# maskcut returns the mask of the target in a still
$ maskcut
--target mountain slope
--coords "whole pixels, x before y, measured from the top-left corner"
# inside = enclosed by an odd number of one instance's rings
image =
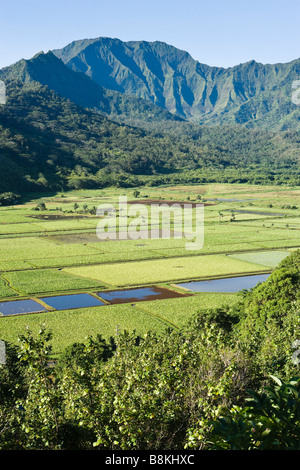
[[[132,174],[150,174],[164,166],[162,139],[149,137],[144,131],[115,123],[100,114],[85,109],[60,96],[37,82],[24,83],[10,80],[7,84],[7,105],[0,107],[0,193],[7,191],[25,192],[30,191],[40,191],[65,187],[101,187],[106,184],[116,184],[121,173],[125,176]]]
[[[169,92],[169,103],[179,100],[182,111],[189,99],[192,107],[196,94],[189,95],[188,87],[192,86],[194,74],[202,85],[223,80],[227,87],[232,79],[228,70],[198,64],[186,53],[161,43],[128,43],[121,54],[118,40],[106,40],[108,45],[99,70],[97,62],[89,68],[90,77],[85,70],[72,70],[74,61],[82,64],[83,57],[92,59],[100,41],[72,43],[65,51],[61,60],[53,53],[39,53],[30,60],[22,60],[0,71],[0,79],[5,81],[7,92],[7,104],[0,107],[0,193],[7,191],[23,192],[67,188],[100,188],[107,185],[134,186],[148,182],[152,184],[172,183],[237,182],[289,184],[300,185],[299,165],[300,151],[300,140],[298,131],[276,132],[259,128],[260,121],[273,123],[279,111],[288,127],[295,125],[297,114],[290,113],[284,98],[281,105],[268,89],[269,71],[258,64],[248,64],[238,67],[241,77],[248,76],[247,93],[239,92],[239,99],[244,101],[240,107],[236,107],[238,96],[228,104],[216,91],[209,98],[212,109],[201,122],[215,125],[206,126],[184,120],[148,100],[150,95],[143,98],[126,94],[126,87],[130,81],[133,88],[138,79],[141,93],[145,88],[155,94],[159,85],[159,78]],[[94,80],[107,79],[104,69],[107,61],[111,69],[110,81],[119,89],[108,90]],[[174,95],[174,89],[165,83],[171,76],[166,77],[164,70],[173,69],[173,83],[181,81],[181,87]],[[281,82],[288,73],[284,66],[274,74]],[[201,110],[205,110],[207,96],[202,101]],[[114,69],[116,55],[119,61],[119,69]],[[129,60],[127,56],[128,50],[136,54]],[[127,62],[127,75],[121,64]],[[157,62],[151,61],[155,49]],[[244,124],[248,118],[248,129],[236,122]],[[252,101],[244,97],[252,92]],[[264,101],[263,95],[268,93],[269,101]],[[166,92],[161,88],[161,100]],[[290,75],[295,67],[290,65]],[[145,52],[139,56],[141,47]],[[149,77],[145,79],[146,67]],[[259,105],[263,109],[259,116]],[[228,120],[236,125],[228,125]]]
[[[146,122],[158,121],[160,122],[166,120],[177,121],[180,119],[168,112],[150,103],[133,96],[128,96],[116,91],[108,90],[99,85],[88,77],[83,74],[72,71],[59,59],[50,51],[46,54],[42,52],[37,54],[30,60],[21,60],[15,64],[0,70],[0,79],[5,81],[10,80],[18,80],[24,83],[28,83],[36,81],[54,91],[59,95],[85,108],[100,112],[101,114],[124,121],[137,120],[143,120]]]
[[[218,182],[283,183],[300,185],[299,168],[300,139],[298,132],[283,132],[279,134],[257,130],[219,127],[207,128],[187,123],[169,122],[169,127],[163,130],[157,122],[158,132],[151,132],[115,123],[96,112],[84,109],[34,81],[23,82],[12,80],[7,82],[7,104],[0,107],[0,194],[7,191],[18,192],[60,190],[64,188],[100,188],[110,185],[133,187],[149,182],[154,185],[162,184]]]
[[[147,100],[183,118],[204,124],[238,124],[251,127],[261,127],[275,130],[298,129],[300,121],[300,109],[291,101],[293,81],[300,77],[300,59],[284,64],[269,64],[265,65],[252,61],[229,68],[211,67],[195,60],[186,52],[159,41],[154,42],[136,41],[123,42],[119,39],[105,38],[92,39],[76,41],[59,50],[53,50],[54,54],[63,60],[70,69],[84,74],[103,87]]]

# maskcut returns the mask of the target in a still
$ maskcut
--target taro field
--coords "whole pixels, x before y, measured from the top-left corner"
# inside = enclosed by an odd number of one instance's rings
[[[181,328],[199,311],[239,301],[239,293],[234,291],[197,292],[189,289],[189,282],[230,279],[233,287],[236,278],[269,274],[292,251],[300,248],[300,188],[215,184],[205,185],[150,187],[138,188],[141,194],[134,198],[133,189],[108,188],[103,190],[84,190],[44,196],[32,195],[12,206],[0,207],[0,339],[14,343],[27,327],[34,330],[45,324],[53,334],[53,351],[56,356],[68,345],[99,333],[105,337],[114,336],[116,331],[127,330],[143,334],[150,330],[163,334],[166,328]],[[169,237],[163,238],[161,233],[163,218],[153,219],[150,206],[154,204],[192,204],[195,212],[195,204],[204,204],[204,244],[188,251],[185,237],[176,236],[177,225],[171,220]],[[105,203],[116,208],[114,214],[118,235],[116,239],[102,240],[97,236],[97,228],[109,215],[97,215],[97,208]],[[129,226],[142,231],[135,239],[120,236]],[[124,215],[118,203],[120,196],[126,196],[131,210]],[[29,311],[23,309],[24,301],[32,300],[36,308]],[[156,237],[151,236],[150,226],[158,228]],[[144,213],[137,212],[138,204],[143,205]],[[87,304],[77,302],[77,298],[89,300]],[[190,229],[191,236],[196,228],[196,220]],[[64,300],[55,307],[52,300]],[[105,293],[116,297],[113,303]],[[74,297],[81,294],[86,297]]]

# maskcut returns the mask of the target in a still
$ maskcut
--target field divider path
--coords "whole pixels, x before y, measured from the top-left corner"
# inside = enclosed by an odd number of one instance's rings
[[[3,279],[6,286],[8,287],[19,296],[26,296],[27,294],[22,291],[20,291],[16,288],[12,286],[10,282],[2,273],[1,275],[1,279]]]
[[[179,327],[166,319],[163,317],[144,308],[139,305],[141,304],[129,304],[133,307],[147,315],[158,319],[162,322],[168,326],[170,326],[171,328],[175,328],[178,332],[179,328]]]

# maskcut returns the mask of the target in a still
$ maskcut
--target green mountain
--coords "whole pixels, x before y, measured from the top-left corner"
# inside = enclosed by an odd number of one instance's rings
[[[8,191],[19,192],[59,190],[70,188],[99,188],[111,185],[134,187],[142,184],[228,182],[275,183],[300,184],[299,169],[300,138],[298,132],[283,132],[279,134],[259,130],[225,127],[206,128],[186,123],[169,123],[168,127],[152,132],[114,122],[100,114],[77,105],[37,82],[7,81],[7,104],[0,107],[0,194]]]
[[[137,177],[134,182],[127,178],[131,175],[150,175],[167,167],[166,162],[167,146],[169,151],[178,152],[177,143],[171,144],[167,138],[153,136],[139,129],[116,123],[98,113],[84,108],[60,96],[52,90],[36,81],[25,82],[13,80],[6,82],[8,99],[5,106],[0,106],[0,193],[8,191],[20,192],[67,188],[94,187],[98,188],[110,184],[136,185]]]
[[[94,67],[90,66],[88,70],[75,70],[72,63],[82,64],[83,56],[95,60],[96,41],[90,40],[71,44],[58,58],[53,52],[39,53],[29,60],[22,60],[0,71],[0,80],[4,80],[7,91],[7,103],[0,106],[0,194],[9,191],[17,192],[59,190],[63,188],[99,188],[109,185],[132,187],[149,183],[153,185],[166,183],[245,182],[257,184],[284,183],[300,185],[299,165],[300,139],[296,124],[296,115],[282,113],[282,119],[293,124],[291,130],[279,132],[252,121],[246,125],[228,125],[226,120],[230,113],[223,113],[223,123],[216,119],[200,125],[191,117],[186,119],[162,107],[157,98],[154,104],[146,94],[141,97],[128,94],[124,84],[131,82],[133,94],[134,83],[138,76],[145,86],[147,82],[131,61],[123,75],[124,88],[116,84],[121,78],[121,67],[114,77],[112,71],[116,64],[108,51],[106,59],[111,65],[110,74],[105,73],[105,61],[97,59]],[[192,80],[194,60],[187,54],[162,43],[130,43],[132,50],[155,47],[161,51],[165,51],[164,61],[170,64],[172,56],[174,70],[180,68]],[[153,94],[160,81],[154,79],[154,72],[163,79],[162,67],[157,59],[155,68],[148,56],[143,55],[144,59],[140,59],[140,67],[152,67]],[[219,80],[226,70],[197,65],[197,70],[202,70],[202,79],[209,81]],[[115,44],[114,55],[125,63],[126,55],[118,52],[121,41],[104,39],[99,43]],[[265,117],[265,123],[276,115],[275,105]],[[239,113],[245,112],[250,101],[239,107]],[[260,98],[258,92],[251,102],[252,107]],[[174,87],[166,88],[174,97]],[[112,85],[115,79],[115,89],[104,88]],[[214,108],[220,105],[217,97]],[[260,85],[256,84],[260,91],[265,85]],[[182,94],[177,93],[176,98],[181,99]],[[235,120],[240,115],[236,111]]]
[[[15,64],[0,70],[0,78],[6,82],[9,80],[18,80],[24,83],[28,83],[35,81],[52,90],[62,97],[67,99],[85,108],[93,110],[114,119],[128,122],[142,120],[146,122],[167,121],[179,121],[179,118],[147,101],[115,91],[106,89],[99,85],[84,74],[78,73],[71,70],[59,59],[50,51],[46,53],[41,52],[37,54],[30,60],[21,60]]]
[[[162,42],[131,41],[127,42],[110,38],[98,38],[75,41],[62,49],[52,51],[72,70],[86,75],[99,85],[111,90],[118,91],[126,95],[135,96],[153,103],[184,119],[202,124],[217,125],[238,125],[276,130],[299,129],[300,123],[300,109],[292,100],[292,83],[300,77],[300,59],[284,64],[262,64],[252,61],[229,68],[211,67],[194,60],[189,53]]]

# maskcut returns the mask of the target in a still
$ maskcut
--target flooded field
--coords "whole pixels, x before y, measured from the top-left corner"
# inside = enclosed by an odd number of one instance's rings
[[[89,243],[94,243],[100,241],[96,234],[93,232],[94,233],[70,234],[66,234],[47,236],[47,239],[57,243],[72,244],[76,244],[80,243],[84,244]]]
[[[47,309],[43,306],[37,302],[29,299],[29,300],[8,301],[0,303],[0,317],[1,315],[5,316],[22,314],[29,313],[37,313],[47,311]]]
[[[200,281],[177,284],[177,286],[188,290],[194,292],[214,292],[231,293],[235,293],[245,289],[247,290],[255,287],[258,283],[263,282],[268,278],[270,274],[263,274],[261,275],[257,275],[234,277],[221,279],[217,279],[205,281]]]
[[[44,297],[40,299],[51,307],[57,310],[62,310],[80,308],[100,306],[105,304],[91,295],[89,294],[76,294],[72,295],[67,295],[48,297]]]
[[[97,292],[98,296],[112,304],[127,303],[141,301],[146,301],[160,299],[176,298],[186,296],[189,294],[183,294],[167,289],[157,287],[153,286],[154,287],[149,287],[132,289],[120,290],[105,292]]]
[[[58,295],[54,296],[38,297],[48,308],[33,300],[7,301],[0,304],[0,316],[15,315],[46,312],[52,309],[59,311],[93,307],[104,306],[110,304],[118,304],[161,299],[167,299],[190,296],[191,294],[184,293],[184,294],[165,288],[161,288],[157,286],[150,287],[109,291],[103,291],[94,293],[103,300],[100,300],[90,293],[69,294]]]
[[[251,198],[246,199],[242,199],[224,198],[205,198],[205,201],[211,201],[228,202],[242,202],[253,201],[256,199],[249,199]]]
[[[112,230],[108,237],[108,232],[104,235],[108,238],[104,238],[99,237],[96,233],[68,234],[62,235],[55,235],[49,236],[46,238],[58,243],[70,244],[85,243],[92,243],[112,241],[124,241],[132,239],[133,240],[163,239],[174,238],[182,238],[182,232],[172,230],[168,231],[154,227],[154,229],[150,230],[137,230],[136,232],[118,231],[115,234]]]
[[[224,209],[224,212],[234,212],[244,214],[249,214],[266,216],[279,217],[283,217],[286,215],[282,213],[279,213],[267,212],[248,210],[234,209]]]

